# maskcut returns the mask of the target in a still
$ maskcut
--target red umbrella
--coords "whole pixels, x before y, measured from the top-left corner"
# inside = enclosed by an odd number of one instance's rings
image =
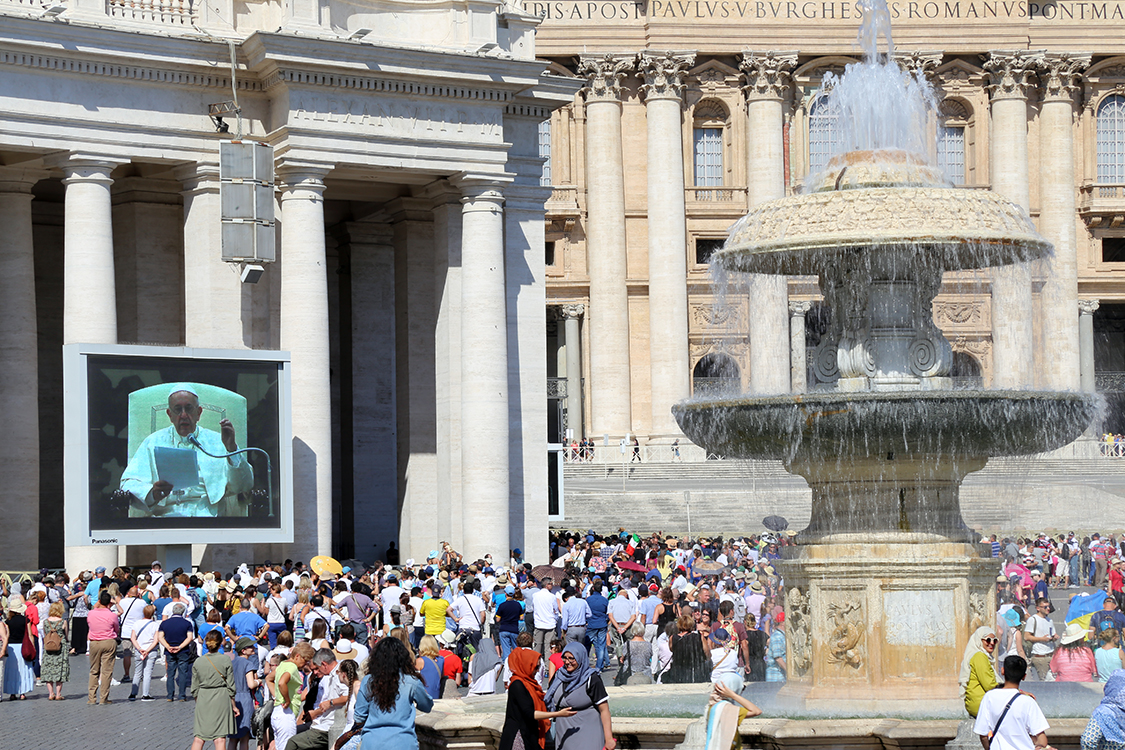
[[[1025,586],[1030,586],[1034,585],[1030,571],[1024,566],[1014,563],[1010,563],[1004,567],[1004,575],[1009,578],[1013,575],[1018,575],[1021,580],[1021,584]]]
[[[627,560],[622,560],[615,563],[620,569],[639,572],[645,573],[646,569],[642,564]]]

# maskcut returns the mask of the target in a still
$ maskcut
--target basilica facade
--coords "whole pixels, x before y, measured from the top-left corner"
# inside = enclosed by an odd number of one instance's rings
[[[536,48],[555,73],[577,79],[583,89],[541,127],[541,152],[549,161],[546,247],[551,422],[556,440],[589,438],[616,454],[619,439],[635,435],[655,459],[680,435],[669,407],[693,394],[727,389],[767,394],[798,392],[831,382],[834,363],[815,356],[829,316],[815,277],[752,277],[739,284],[713,282],[707,264],[734,222],[759,203],[795,193],[839,151],[840,125],[824,96],[825,86],[861,55],[857,37],[865,4],[846,2],[663,2],[528,2],[523,8],[542,19]],[[1120,395],[1125,362],[1125,80],[1124,3],[889,2],[896,61],[933,85],[934,105],[927,158],[959,189],[991,189],[1023,207],[1056,250],[1050,259],[994,271],[947,273],[933,306],[934,318],[954,349],[953,374],[959,385],[1103,391],[1109,403],[1104,430],[1125,431]]]
[[[496,0],[383,1],[153,0],[1,0],[0,19],[0,401],[11,426],[0,438],[5,467],[0,489],[0,569],[66,565],[72,574],[98,565],[147,564],[160,552],[148,546],[66,546],[62,521],[74,494],[63,483],[62,465],[86,458],[64,440],[62,353],[64,344],[156,344],[199,351],[259,349],[288,351],[292,383],[292,483],[295,534],[292,545],[195,545],[194,560],[226,570],[239,562],[327,554],[375,561],[397,542],[402,559],[420,558],[445,540],[472,556],[523,546],[534,560],[546,539],[544,204],[551,192],[542,185],[537,129],[556,107],[572,101],[579,82],[550,74],[534,53],[536,18]],[[234,138],[272,148],[273,247],[250,263],[233,261],[223,249],[219,143]]]

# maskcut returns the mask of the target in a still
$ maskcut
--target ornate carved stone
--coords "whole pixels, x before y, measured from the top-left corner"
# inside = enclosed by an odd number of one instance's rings
[[[1080,90],[1082,73],[1090,65],[1091,57],[1090,53],[1070,53],[1064,52],[1047,54],[1040,67],[1039,76],[1043,91],[1043,99],[1047,101],[1056,100],[1072,101],[1073,94]]]
[[[756,53],[751,51],[744,51],[739,67],[745,74],[747,80],[743,89],[748,101],[768,99],[783,99],[791,83],[791,72],[797,62],[797,51],[792,51]]]
[[[730,304],[720,305],[705,303],[692,306],[691,314],[692,320],[697,326],[706,327],[738,327],[741,319],[740,309],[736,306]]]
[[[965,103],[957,99],[947,98],[941,102],[938,112],[941,117],[947,120],[956,120],[967,121],[970,116],[970,112]]]
[[[975,630],[988,622],[987,592],[975,591],[971,591],[969,597],[969,612],[970,618],[969,631],[974,632]]]
[[[786,630],[790,673],[798,677],[804,676],[812,667],[812,647],[809,596],[796,587],[791,587],[786,594],[785,606],[786,612]]]
[[[915,51],[909,52],[896,50],[894,56],[896,63],[902,68],[916,74],[920,73],[927,77],[933,76],[943,57],[942,51]]]
[[[852,600],[850,596],[827,602],[826,612],[831,628],[826,644],[828,651],[827,660],[829,664],[836,664],[854,669],[862,668],[866,655],[865,633],[867,626],[865,621],[863,602]]]
[[[669,51],[662,53],[643,51],[637,56],[637,69],[643,75],[644,83],[641,88],[642,93],[646,100],[655,99],[679,99],[685,86],[686,71],[695,63],[695,52],[677,52]]]
[[[1044,65],[1045,53],[1042,49],[1037,51],[1016,50],[1012,51],[991,51],[982,66],[990,77],[988,86],[993,100],[1014,99],[1026,99],[1033,88],[1035,72]]]
[[[558,306],[558,311],[560,316],[565,319],[572,318],[581,318],[585,313],[585,304],[581,303],[571,303]]]
[[[788,305],[790,316],[795,317],[802,317],[806,315],[811,308],[813,303],[811,301],[803,300],[789,300]]]
[[[1100,307],[1100,302],[1096,299],[1078,299],[1078,305],[1080,314],[1091,315]]]
[[[979,302],[971,302],[952,301],[937,303],[934,307],[934,315],[939,325],[960,326],[980,324],[983,318],[983,304]]]
[[[581,57],[577,72],[579,76],[586,76],[587,84],[582,90],[587,102],[606,101],[618,101],[621,90],[621,82],[633,68],[633,57],[607,53],[603,55]]]

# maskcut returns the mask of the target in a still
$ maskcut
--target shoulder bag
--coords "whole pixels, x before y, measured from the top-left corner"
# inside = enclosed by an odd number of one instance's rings
[[[21,656],[26,661],[34,661],[37,654],[36,638],[31,635],[31,629],[29,625],[25,625],[24,635],[21,646]]]
[[[1023,693],[1017,691],[1017,694],[1007,703],[998,720],[994,728],[989,733],[987,737],[990,743],[993,738],[998,731],[1011,706],[1018,697]]]

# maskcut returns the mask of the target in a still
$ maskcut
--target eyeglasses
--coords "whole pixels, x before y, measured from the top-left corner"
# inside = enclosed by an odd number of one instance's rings
[[[564,661],[569,661],[577,663],[577,658],[572,655],[568,654],[564,654],[561,658],[563,662]]]
[[[994,645],[998,642],[998,638],[993,638],[983,638],[981,643]]]

